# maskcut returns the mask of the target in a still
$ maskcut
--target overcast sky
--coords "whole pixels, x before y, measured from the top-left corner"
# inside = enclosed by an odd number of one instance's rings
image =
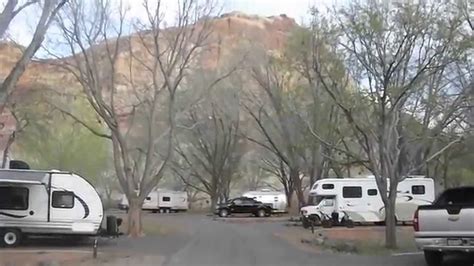
[[[218,5],[222,8],[222,12],[240,11],[245,13],[266,16],[285,14],[290,17],[294,18],[298,23],[308,18],[308,11],[311,6],[316,6],[322,10],[344,0],[218,0]],[[37,21],[37,12],[31,8],[26,10],[16,17],[9,29],[9,37],[14,40],[23,45],[27,45],[31,37],[34,26]],[[130,15],[137,18],[144,18],[145,12],[140,0],[122,0],[129,5],[130,11]],[[167,12],[167,16],[171,17],[175,14],[178,0],[164,0]],[[0,6],[2,11],[6,0],[0,0]],[[26,0],[20,0],[21,3]]]

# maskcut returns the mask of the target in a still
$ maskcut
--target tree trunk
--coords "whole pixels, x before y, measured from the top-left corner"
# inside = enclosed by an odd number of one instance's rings
[[[211,197],[211,202],[210,211],[213,212],[214,212],[215,208],[216,208],[218,199],[217,195],[213,195],[209,196]]]
[[[299,176],[299,171],[296,169],[290,169],[290,179],[291,179],[293,183],[295,188],[296,194],[298,201],[298,207],[300,208],[304,206],[305,205],[305,201],[303,192],[302,187],[301,180]]]
[[[144,235],[142,225],[142,201],[141,201],[137,198],[132,198],[130,199],[129,200],[128,221],[128,235],[131,237],[139,237]]]
[[[396,214],[396,191],[391,191],[388,200],[388,206],[385,206],[385,221],[386,225],[385,229],[386,247],[390,249],[394,249],[397,248],[396,231],[397,222],[395,214]]]
[[[7,167],[7,163],[9,155],[11,145],[14,143],[15,139],[15,132],[13,132],[9,137],[3,152],[2,164],[1,168],[5,168]]]
[[[286,200],[287,198],[287,204],[288,208],[290,208],[292,204],[292,200],[294,191],[290,190],[285,190]]]

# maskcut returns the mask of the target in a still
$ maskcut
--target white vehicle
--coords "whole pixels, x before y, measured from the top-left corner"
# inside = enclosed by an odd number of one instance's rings
[[[331,178],[318,180],[313,186],[309,195],[309,203],[312,205],[301,208],[303,226],[308,227],[311,222],[319,223],[322,220],[331,220],[337,222],[349,221],[358,222],[385,222],[385,209],[374,177],[365,177],[363,178]],[[421,177],[408,177],[399,183],[397,190],[398,192],[396,202],[396,219],[400,222],[411,222],[414,214],[418,206],[430,204],[434,201],[435,196],[433,179]]]
[[[171,212],[188,211],[188,196],[186,192],[182,191],[177,191],[158,189],[153,191],[146,197],[142,206],[142,210],[150,210],[154,212],[167,213]],[[119,208],[124,209],[128,209],[129,205],[128,200],[124,194]]]
[[[16,246],[20,241],[22,236],[31,234],[44,235],[66,235],[93,236],[101,233],[101,225],[104,215],[102,201],[93,186],[83,178],[71,172],[49,171],[2,169],[0,173],[0,243],[7,246]],[[117,233],[120,222],[115,219],[115,229]],[[109,227],[109,217],[107,217],[107,224]]]
[[[442,193],[436,201],[431,205],[419,206],[414,216],[414,222],[415,240],[417,247],[423,251],[427,265],[443,265],[444,256],[452,254],[474,254],[474,187],[467,186],[448,189]]]
[[[286,196],[284,193],[267,189],[263,189],[259,191],[251,191],[247,192],[242,195],[244,197],[252,198],[263,203],[268,206],[272,207],[272,212],[275,213],[283,213],[287,212],[287,201]]]

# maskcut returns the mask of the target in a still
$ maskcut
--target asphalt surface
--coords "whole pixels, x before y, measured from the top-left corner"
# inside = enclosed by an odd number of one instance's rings
[[[186,244],[176,252],[168,256],[164,263],[165,266],[204,265],[210,266],[227,265],[237,266],[244,265],[279,265],[283,266],[294,265],[330,266],[334,265],[349,266],[377,266],[381,265],[388,266],[394,265],[413,266],[425,265],[422,255],[392,256],[378,257],[336,254],[330,253],[317,254],[304,251],[275,236],[273,232],[273,228],[284,225],[272,223],[270,226],[263,223],[230,223],[219,221],[214,221],[208,217],[191,217],[193,232]]]
[[[326,251],[321,253],[309,252],[276,236],[274,232],[284,230],[283,221],[269,222],[254,222],[245,218],[240,218],[244,223],[240,222],[216,220],[209,216],[192,214],[146,214],[148,219],[156,220],[157,225],[164,224],[180,228],[180,232],[154,236],[148,236],[137,239],[131,239],[125,236],[118,239],[101,240],[99,244],[99,251],[104,252],[122,250],[131,253],[142,254],[141,257],[150,256],[158,256],[163,259],[158,265],[168,266],[237,266],[244,265],[255,266],[293,266],[311,265],[316,266],[420,266],[425,265],[423,255],[419,253],[379,256],[367,256],[343,254]],[[24,249],[35,248],[65,248],[64,241],[59,245],[42,240],[40,245],[35,241],[25,245]],[[447,259],[443,266],[473,266],[473,261],[466,261],[461,257],[453,257]],[[68,248],[86,249],[90,250],[90,243],[88,244],[68,244]],[[157,265],[156,263],[149,264],[143,261],[137,262],[127,262],[122,265]]]

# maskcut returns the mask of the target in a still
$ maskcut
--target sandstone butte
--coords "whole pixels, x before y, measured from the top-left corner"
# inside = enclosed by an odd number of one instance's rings
[[[198,61],[202,69],[211,71],[216,69],[225,60],[239,55],[244,47],[258,48],[268,52],[278,52],[283,50],[290,34],[298,25],[295,20],[284,15],[266,17],[245,14],[240,12],[231,12],[211,19],[212,32],[207,45],[200,51]],[[19,101],[32,90],[49,88],[59,92],[79,91],[78,84],[72,75],[55,64],[66,62],[69,58],[62,58],[33,60],[28,66],[11,97],[12,101]],[[0,43],[0,80],[3,80],[22,53],[22,47],[11,43]],[[0,116],[0,152],[11,132],[15,131],[15,121],[7,109]],[[130,73],[128,63],[129,57],[128,50],[124,49],[119,56],[117,72]],[[129,36],[123,36],[120,41],[132,42],[131,46],[139,53],[142,48],[136,33]],[[130,87],[124,82],[121,86],[122,99],[121,104],[126,107]],[[142,82],[147,82],[147,76],[140,76],[140,69],[135,69],[133,76]],[[88,49],[99,49],[97,53],[105,53],[105,44],[100,44]],[[165,29],[169,31],[174,29]]]

